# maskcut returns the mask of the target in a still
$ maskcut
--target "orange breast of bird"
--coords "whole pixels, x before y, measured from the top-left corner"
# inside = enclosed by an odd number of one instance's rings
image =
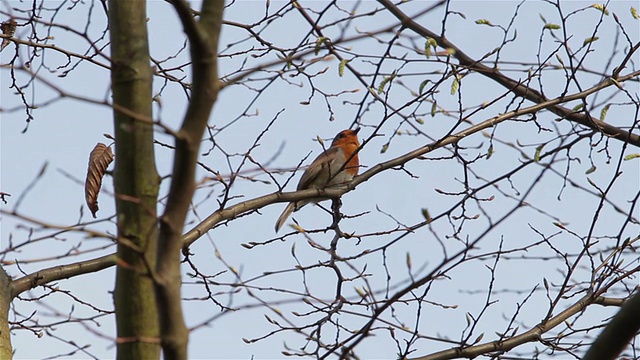
[[[350,180],[358,174],[359,170],[359,158],[357,152],[360,145],[357,138],[357,135],[354,135],[346,141],[342,141],[339,146],[342,150],[344,158],[342,161],[343,163],[347,161],[343,171],[347,173],[349,178],[347,181]]]

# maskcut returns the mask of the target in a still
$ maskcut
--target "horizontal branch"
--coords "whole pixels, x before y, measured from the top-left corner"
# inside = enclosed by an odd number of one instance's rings
[[[459,132],[390,160],[373,166],[367,171],[353,179],[351,183],[340,187],[323,189],[313,189],[281,193],[277,192],[242,202],[224,209],[216,211],[185,234],[183,238],[184,242],[183,251],[199,238],[221,221],[232,219],[247,212],[257,210],[267,205],[275,203],[296,201],[314,198],[336,198],[352,190],[358,185],[366,181],[382,171],[403,165],[436,149],[455,143],[464,138],[507,120],[527,114],[533,114],[551,106],[583,97],[615,84],[611,80],[606,80],[582,92],[545,101],[535,105],[506,113],[481,122]],[[622,81],[640,75],[640,71],[621,78]]]
[[[14,298],[23,292],[48,283],[54,281],[70,278],[79,275],[96,272],[110,267],[116,265],[116,254],[110,254],[98,258],[77,262],[65,265],[56,266],[38,271],[22,277],[12,282],[11,287],[11,298]]]
[[[10,35],[0,34],[0,39],[6,39],[16,44],[20,45],[24,45],[29,47],[54,50],[65,55],[70,58],[76,58],[81,59],[108,70],[112,69],[111,68],[110,64],[105,64],[95,60],[93,56],[84,55],[67,50],[59,47],[55,45],[44,43],[39,43],[20,39]],[[99,54],[108,60],[111,61],[105,54],[101,53]]]
[[[471,359],[481,355],[496,352],[505,352],[525,343],[538,341],[543,334],[551,330],[568,319],[572,316],[582,311],[589,305],[607,301],[602,297],[593,298],[590,294],[584,296],[571,306],[555,316],[538,324],[526,332],[503,341],[494,341],[461,349],[460,347],[438,352],[426,356],[410,359],[413,360],[441,360],[459,358],[467,358]]]
[[[484,121],[459,132],[390,160],[373,166],[368,170],[355,178],[351,183],[340,186],[323,189],[311,189],[292,192],[276,192],[245,201],[214,212],[182,236],[183,248],[185,253],[190,245],[222,221],[235,218],[242,214],[260,209],[271,204],[296,201],[314,198],[337,198],[354,189],[360,184],[366,181],[383,171],[403,165],[434,150],[454,143],[466,137],[502,122],[522,115],[535,113],[552,105],[568,101],[588,95],[614,84],[610,81],[605,81],[585,91],[560,98],[553,99],[528,107],[506,113]],[[22,292],[47,282],[68,278],[72,276],[100,270],[115,265],[115,260],[108,257],[116,255],[108,255],[104,257],[87,261],[97,269],[87,271],[88,268],[75,269],[74,266],[80,266],[83,262],[46,269],[19,279],[14,282],[14,296]],[[29,279],[35,279],[45,271],[47,281],[40,280],[32,286],[25,285],[31,283]],[[639,75],[635,73],[621,77],[621,81]],[[99,265],[100,261],[105,263]]]

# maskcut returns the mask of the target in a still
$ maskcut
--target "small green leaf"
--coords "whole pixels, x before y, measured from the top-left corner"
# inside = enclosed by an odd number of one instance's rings
[[[436,40],[430,37],[427,37],[427,38],[424,45],[425,49],[424,51],[427,58],[428,60],[433,53],[437,48],[438,45]]]
[[[419,94],[422,94],[425,87],[430,81],[431,83],[431,80],[427,79],[427,80],[422,81],[419,87]]]
[[[346,64],[350,61],[346,59],[343,59],[342,61],[341,59],[338,70],[339,71],[339,75],[341,78],[344,74],[344,71]]]
[[[584,46],[585,46],[590,43],[599,40],[599,37],[597,36],[593,36],[595,37],[590,37],[584,40],[583,45]]]
[[[581,103],[579,104],[575,106],[574,106],[572,110],[575,111],[581,110],[584,106],[584,103]]]
[[[387,144],[384,144],[381,149],[380,153],[383,154],[388,150],[389,146],[388,142]]]
[[[385,86],[396,77],[396,71],[395,71],[389,76],[385,76],[383,80],[380,84],[378,88],[378,94],[382,94],[384,91]]]
[[[597,169],[595,165],[592,165],[585,173],[586,175],[587,173],[587,175],[592,173],[596,171],[596,169]]]
[[[543,29],[547,30],[557,30],[561,28],[559,25],[551,23],[548,23],[544,25]]]
[[[455,95],[458,90],[459,86],[459,76],[456,75],[454,78],[451,88],[451,95]]]
[[[427,40],[428,44],[432,46],[435,49],[438,45],[437,41],[435,40],[437,39],[431,38],[429,37]]]
[[[608,104],[604,106],[605,107],[601,110],[600,119],[602,121],[604,121],[606,115],[611,105],[612,104]]]
[[[417,118],[415,119],[418,124],[422,125],[424,124],[424,120],[421,118]]]
[[[636,8],[632,7],[630,9],[631,14],[634,19],[638,20],[640,17],[638,14],[638,12]]]
[[[426,208],[422,208],[421,211],[423,216],[427,222],[427,224],[432,222],[432,219],[429,212]]]
[[[487,155],[487,160],[491,158],[495,151],[493,145],[494,144],[491,144],[488,150]]]
[[[630,154],[624,157],[624,161],[626,161],[631,160],[636,158],[640,158],[640,153],[636,153],[634,154]]]
[[[479,19],[474,22],[477,24],[482,25],[486,25],[493,26],[493,25],[489,20],[485,19]]]
[[[591,7],[599,10],[604,13],[604,14],[608,16],[609,15],[609,11],[606,9],[604,5],[600,4],[593,4]]]
[[[534,159],[535,162],[539,162],[540,160],[540,155],[542,150],[545,145],[545,143],[541,144],[537,147],[535,152]]]
[[[431,111],[430,113],[432,117],[436,117],[435,116],[437,112],[437,103],[435,100],[432,104]]]
[[[315,52],[315,55],[319,55],[318,54],[322,46],[328,39],[327,37],[319,37],[316,41],[314,52]]]
[[[427,59],[429,59],[432,53],[432,50],[430,45],[428,41],[428,39],[425,43],[424,48],[424,52],[426,56]]]

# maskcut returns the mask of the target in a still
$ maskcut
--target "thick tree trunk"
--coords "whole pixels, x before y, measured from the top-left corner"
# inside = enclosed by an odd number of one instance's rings
[[[115,173],[114,177],[116,197],[118,232],[118,263],[114,296],[118,338],[117,359],[158,359],[160,352],[158,316],[153,283],[149,274],[155,265],[158,231],[156,209],[159,180],[154,160],[151,94],[152,79],[146,23],[146,1],[110,0],[109,5],[112,66],[111,76],[114,107],[114,117],[116,145]]]
[[[10,334],[10,329],[8,319],[8,313],[12,298],[11,293],[11,279],[2,267],[0,267],[0,359],[12,359],[12,348]]]

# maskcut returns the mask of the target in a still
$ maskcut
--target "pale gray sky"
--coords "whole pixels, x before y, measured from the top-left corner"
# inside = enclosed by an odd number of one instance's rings
[[[34,111],[35,119],[25,131],[24,111],[1,112],[1,190],[12,194],[3,210],[13,209],[21,194],[46,163],[46,172],[20,203],[19,212],[57,225],[77,224],[83,207],[83,221],[89,221],[82,183],[89,153],[96,142],[109,142],[101,134],[113,132],[110,108],[64,98]],[[362,138],[368,138],[385,113],[379,103],[359,115],[357,105],[368,91],[348,72],[338,77],[338,60],[321,60],[310,73],[327,68],[327,75],[314,78],[315,86],[329,92],[360,90],[351,94],[329,98],[336,118],[332,122],[324,99],[316,93],[309,105],[303,105],[312,92],[304,77],[284,77],[299,87],[280,81],[267,89],[246,111],[255,115],[242,117],[216,136],[216,143],[229,154],[243,154],[279,111],[284,110],[251,156],[263,164],[285,146],[270,168],[293,168],[311,151],[314,158],[321,150],[315,136],[328,139],[358,119]],[[285,205],[278,204],[214,230],[193,245],[194,260],[201,272],[209,275],[228,270],[214,280],[232,283],[236,278],[215,255],[215,250],[248,281],[260,299],[270,302],[298,324],[311,323],[316,316],[298,318],[290,312],[306,313],[311,309],[294,294],[268,290],[273,287],[303,292],[301,272],[289,272],[260,278],[261,274],[296,267],[290,251],[294,242],[299,260],[307,266],[326,259],[326,253],[313,249],[301,235],[248,250],[240,244],[272,240],[274,222]],[[440,161],[413,161],[406,166],[416,179],[399,170],[379,174],[343,198],[343,213],[368,215],[343,221],[342,231],[368,233],[393,229],[396,223],[377,209],[390,214],[408,226],[423,221],[422,207],[435,217],[460,200],[434,191],[461,192],[462,167],[454,158]],[[247,346],[242,339],[258,338],[276,329],[263,316],[279,317],[265,307],[243,308],[258,303],[243,291],[233,296],[221,295],[216,300],[243,310],[220,315],[220,308],[211,301],[184,301],[184,309],[188,327],[216,317],[209,325],[191,332],[189,358],[281,358],[284,344],[295,349],[305,345],[304,338],[292,332],[281,333]],[[526,200],[536,207],[521,210],[482,239],[476,254],[494,251],[502,237],[506,250],[541,240],[532,227],[549,237],[556,233],[554,245],[562,252],[575,252],[583,246],[579,239],[553,225],[557,218],[582,237],[587,234],[599,199],[562,183],[566,161],[553,166],[561,175],[547,175]],[[490,260],[464,263],[448,274],[451,278],[435,282],[427,299],[456,309],[424,304],[419,325],[420,333],[457,341],[470,313],[475,317],[482,308],[487,295],[466,293],[488,289]],[[382,299],[387,275],[394,287],[408,284],[407,253],[411,254],[414,277],[423,276],[442,260],[443,252],[433,233],[443,238],[453,230],[445,218],[389,247],[384,265],[380,251],[352,262],[370,273],[369,281]],[[495,288],[524,291],[493,294],[491,306],[471,339],[483,333],[485,342],[507,327],[508,319],[536,284],[562,282],[563,261],[509,261],[499,262]],[[452,14],[446,26],[446,38],[477,59],[502,44],[502,31],[474,22],[479,18],[507,27],[518,1],[454,1],[450,9],[466,14],[466,19]],[[91,345],[87,352],[100,358],[114,358],[114,318],[102,316],[87,328],[77,324],[58,326],[56,331],[39,338],[29,331],[15,329],[12,340],[17,360],[72,353],[73,347],[54,338],[74,339],[79,345]],[[63,259],[53,259],[79,244],[81,252],[109,245],[109,241],[68,233],[32,244],[4,259],[31,262],[4,268],[14,277],[43,268],[94,257],[115,250],[111,247]],[[501,51],[501,60],[535,64],[544,18],[550,23],[560,23],[556,9],[546,2],[528,2],[521,7],[509,35],[518,37]],[[148,11],[152,56],[158,60],[174,55],[183,45],[183,32],[170,5],[160,1],[150,1]],[[84,62],[63,79],[43,68],[39,74],[71,93],[97,100],[109,99],[109,71]],[[591,154],[598,171],[587,176],[589,145],[586,141],[573,148],[570,157],[582,159],[571,163],[570,178],[593,190],[586,178],[603,187],[609,183],[622,150],[621,143],[610,141],[609,165],[600,143]],[[53,283],[98,308],[112,310],[113,269]],[[425,137],[397,136],[384,154],[380,151],[401,120],[393,116],[359,155],[366,168],[425,144]],[[70,312],[73,301],[61,292],[37,302],[15,300],[15,310],[23,318],[35,311],[34,319],[47,324]],[[231,86],[221,94],[210,122],[221,128],[242,114],[254,93],[243,86]],[[527,155],[533,158],[537,144],[548,142],[550,148],[558,145],[553,132],[538,132],[535,124],[502,123],[495,132],[497,138],[529,145]],[[610,72],[613,66],[604,69],[613,45],[617,24],[608,15],[597,30],[598,39],[584,64],[585,69]],[[299,14],[292,12],[261,35],[281,48],[296,45],[308,30]],[[505,89],[476,74],[463,78],[462,90],[464,106],[475,106],[504,93]],[[510,147],[495,143],[495,154],[474,168],[481,177],[493,178],[520,164],[523,158]],[[162,107],[155,106],[155,116],[169,126],[178,127],[186,105],[184,92],[172,84],[162,92]],[[626,208],[639,183],[638,160],[623,162],[623,174],[609,194],[613,202]],[[567,22],[574,51],[593,33],[600,11],[587,8]],[[386,332],[361,342],[356,352],[364,358],[393,358],[398,349]],[[48,231],[27,231],[14,217],[1,216],[2,247],[52,233]],[[523,332],[546,316],[548,301],[544,292],[537,292],[521,311],[517,324]],[[330,301],[335,293],[335,275],[326,268],[307,272],[307,284],[319,298]],[[264,15],[263,1],[238,1],[224,14],[227,20],[242,23],[255,22]],[[198,213],[192,213],[187,228],[217,209],[221,186],[201,188],[194,201]],[[517,204],[491,187],[478,196],[496,199],[482,204],[495,221]],[[278,190],[274,184],[239,181],[233,189],[234,203]],[[606,205],[594,230],[595,236],[616,235],[625,217]],[[638,41],[638,22],[628,12],[638,2],[614,1],[608,7],[619,16],[634,44]],[[400,234],[340,242],[342,256],[381,246]],[[330,215],[311,205],[293,216],[306,229],[329,226]],[[426,117],[420,129],[436,139],[451,129],[452,120],[440,114]],[[356,19],[347,34],[378,30],[395,20],[389,15]],[[0,70],[0,107],[8,110],[21,104],[11,88],[8,69]],[[474,206],[466,210],[481,217],[464,225],[462,236],[473,240],[487,228],[487,218]],[[81,52],[87,45],[68,32],[55,30],[51,44]],[[480,133],[462,141],[469,159],[486,152],[490,143]],[[99,201],[101,220],[114,214],[111,177],[106,179]],[[629,126],[635,116],[628,106],[613,106],[606,119],[619,126]],[[83,30],[86,7],[61,12],[55,20]],[[541,169],[534,166],[513,176],[512,186],[524,192]],[[562,91],[564,76],[559,69],[556,76],[544,75],[546,96],[555,97]],[[350,43],[352,52],[379,55],[386,46],[372,40]],[[231,172],[221,151],[215,151],[200,160],[225,175]],[[416,310],[415,305],[395,305],[393,314],[413,330]],[[39,105],[56,96],[44,84],[38,83],[25,94]],[[443,7],[417,19],[424,26],[440,34]],[[510,96],[472,118],[475,124],[505,111]],[[409,100],[412,94],[395,83],[388,100],[390,105],[398,107]],[[159,174],[166,176],[171,168],[171,151],[158,146],[157,158]],[[452,347],[448,343],[425,340],[417,344],[417,356]],[[449,83],[435,96],[441,106],[456,111],[458,98],[448,92]],[[184,298],[207,296],[203,288],[185,276]],[[103,29],[104,21],[98,1],[89,31],[94,39]],[[247,36],[241,31],[225,26],[221,43],[223,47]],[[222,74],[235,70],[245,58],[241,55],[221,59]],[[416,62],[401,71],[428,72],[442,66]],[[586,317],[598,321],[614,313],[616,309],[599,307]],[[342,314],[340,322],[355,327],[367,320],[360,315]],[[543,36],[542,55],[559,46],[546,30]],[[569,126],[554,122],[555,115],[540,113],[540,122],[549,128]],[[565,13],[591,5],[584,1],[561,2]],[[65,58],[48,51],[46,62],[53,68],[65,64]],[[94,316],[92,308],[74,303],[74,317]],[[531,248],[528,256],[553,257],[548,247]],[[313,234],[313,241],[327,247],[332,234]],[[601,80],[597,75],[581,77],[583,90]],[[355,297],[363,281],[353,281],[343,292]],[[115,234],[114,223],[102,222],[91,228]],[[457,240],[443,239],[451,254],[463,248]],[[13,44],[0,54],[0,63],[7,64],[13,53]],[[276,59],[273,55],[248,59],[248,66]],[[588,281],[589,268],[580,267],[575,281]],[[2,11],[27,5],[9,1],[0,3]],[[410,15],[427,3],[418,1],[405,7]],[[360,61],[353,66],[372,74],[375,67]],[[421,79],[415,76],[404,83],[415,92]],[[248,43],[225,50],[226,54],[259,45]],[[625,97],[598,98],[594,102],[626,102]],[[499,189],[517,198],[516,192],[503,180]],[[638,235],[638,225],[624,229],[622,237]],[[437,150],[428,157],[450,157],[448,150]],[[365,1],[358,13],[380,5]],[[390,60],[383,72],[391,72],[398,63]],[[230,158],[234,169],[241,163],[241,155]],[[301,1],[306,6],[320,7],[322,3]],[[505,66],[505,75],[522,77]],[[286,189],[294,191],[298,173]],[[623,154],[638,153],[638,148],[628,147]],[[158,133],[158,140],[172,142],[168,136]],[[154,94],[164,85],[158,80],[154,85]],[[22,27],[16,35],[23,38],[28,33]],[[472,187],[483,182],[471,176]],[[87,358],[80,351],[69,358]],[[36,288],[30,295],[34,297],[44,292]],[[272,1],[272,10],[285,3]],[[258,174],[257,179],[271,181],[266,175]],[[199,170],[198,179],[211,175]],[[332,11],[324,21],[340,15]],[[402,56],[401,49],[393,49],[393,55]],[[357,2],[344,2],[346,10]],[[637,255],[624,260],[637,263]],[[367,309],[350,309],[367,315]],[[204,141],[203,154],[211,144]],[[213,291],[230,291],[227,286]],[[391,33],[379,37],[388,40]]]

